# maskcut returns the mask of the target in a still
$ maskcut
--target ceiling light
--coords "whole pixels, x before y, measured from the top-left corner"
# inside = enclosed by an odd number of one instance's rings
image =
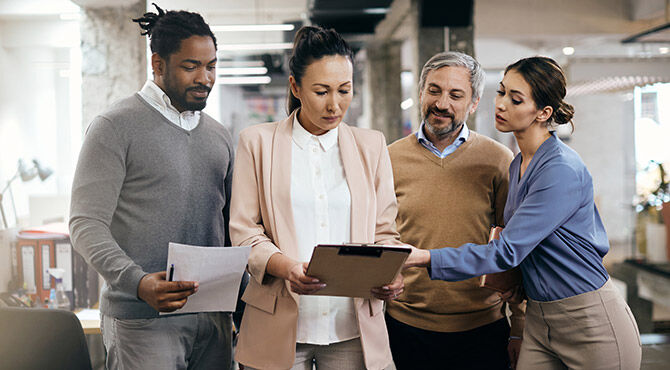
[[[362,10],[364,14],[375,15],[385,15],[389,12],[389,8],[368,8]]]
[[[227,44],[219,45],[218,50],[221,51],[237,51],[260,50],[285,50],[293,48],[293,43],[257,43],[255,44]]]
[[[267,67],[240,67],[234,68],[217,68],[217,75],[263,75],[267,73]]]
[[[562,49],[563,54],[567,56],[572,55],[574,54],[575,50],[573,47],[567,46]]]
[[[660,47],[659,50],[660,53],[663,54],[667,54],[670,50],[670,48],[666,47]]]
[[[271,82],[271,78],[268,76],[250,76],[248,77],[221,77],[216,79],[216,84],[231,85],[239,85],[260,84],[267,84]]]
[[[567,93],[568,97],[590,95],[604,92],[619,91],[628,91],[637,86],[643,86],[658,83],[666,83],[670,82],[670,79],[658,76],[640,75],[632,76],[612,76],[586,81],[576,83],[569,85]]]
[[[237,60],[239,61],[219,61],[217,65],[217,67],[221,67],[225,68],[232,67],[242,67],[240,68],[249,67],[264,67],[265,65],[264,61],[258,60],[250,60],[246,61],[242,60]]]
[[[260,31],[291,31],[295,29],[295,25],[291,24],[266,24],[262,25],[216,25],[211,27],[212,32],[237,32]]]
[[[402,101],[400,105],[402,110],[406,110],[413,106],[414,103],[412,98],[405,99],[407,100]]]

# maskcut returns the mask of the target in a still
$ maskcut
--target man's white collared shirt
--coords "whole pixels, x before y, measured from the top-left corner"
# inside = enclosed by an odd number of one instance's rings
[[[170,99],[164,91],[152,80],[147,80],[142,88],[138,93],[144,100],[157,110],[172,123],[188,131],[195,129],[198,125],[200,120],[200,111],[185,111],[180,113],[171,103]]]
[[[345,176],[338,143],[338,127],[320,136],[312,135],[299,124],[296,114],[293,124],[292,139],[291,194],[291,203],[295,226],[300,261],[306,262],[310,260],[315,244],[338,244],[350,242],[351,197]],[[303,295],[300,298],[297,332],[297,342],[324,345],[349,340],[360,336],[352,298],[323,296]]]

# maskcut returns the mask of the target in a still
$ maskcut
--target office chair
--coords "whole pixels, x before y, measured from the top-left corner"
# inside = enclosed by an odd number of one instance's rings
[[[37,369],[54,369],[91,370],[91,364],[84,333],[79,321],[73,313],[68,311],[51,309],[8,308],[0,308],[0,369],[24,369],[28,370]]]

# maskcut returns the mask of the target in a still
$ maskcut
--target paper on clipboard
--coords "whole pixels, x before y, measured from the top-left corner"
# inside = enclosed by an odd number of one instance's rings
[[[342,296],[368,298],[372,297],[370,289],[382,286],[391,283],[400,272],[405,261],[411,252],[411,248],[404,246],[393,246],[358,244],[346,244],[342,245],[316,245],[307,270],[307,275],[317,278],[327,286],[313,295]]]
[[[246,267],[251,248],[247,246],[237,247],[204,247],[173,243],[169,243],[168,258],[166,271],[169,270],[169,266],[174,265],[173,281],[197,281],[199,285],[198,292],[188,297],[187,303],[181,309],[168,313],[160,314],[173,314],[197,312],[230,312],[235,311],[239,288],[243,273]]]

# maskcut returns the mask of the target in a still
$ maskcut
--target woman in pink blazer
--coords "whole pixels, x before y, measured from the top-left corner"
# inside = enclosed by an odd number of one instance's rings
[[[361,243],[400,244],[394,225],[397,209],[390,161],[384,137],[380,132],[348,126],[342,120],[352,99],[353,89],[353,53],[344,40],[333,30],[325,30],[319,27],[303,27],[296,35],[290,67],[289,117],[282,121],[253,126],[240,132],[233,182],[230,228],[233,245],[252,245],[248,268],[252,278],[242,298],[246,303],[235,359],[247,368],[266,369],[311,369],[315,363],[316,368],[382,369],[390,365],[392,360],[383,313],[383,299],[394,299],[403,289],[402,277],[387,286],[373,290],[374,299],[319,296],[309,295],[324,287],[323,283],[304,274],[313,246],[320,243]]]

